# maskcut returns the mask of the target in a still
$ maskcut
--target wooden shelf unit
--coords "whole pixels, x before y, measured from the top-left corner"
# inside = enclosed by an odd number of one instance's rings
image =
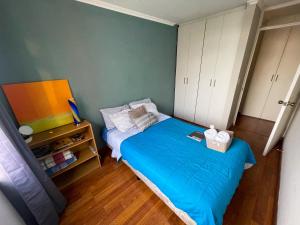
[[[37,148],[44,146],[49,145],[59,140],[64,138],[71,137],[76,134],[84,134],[84,139],[77,141],[73,142],[70,146],[67,146],[57,151],[54,151],[44,156],[38,158],[36,159],[40,160],[44,159],[54,154],[68,150],[73,152],[77,156],[77,160],[73,163],[69,165],[65,168],[53,174],[51,177],[56,185],[61,189],[66,187],[80,178],[86,175],[93,170],[101,167],[100,158],[96,144],[91,124],[87,121],[83,121],[82,123],[77,126],[73,124],[70,124],[63,126],[39,133],[33,135],[33,139],[28,145],[32,151]]]

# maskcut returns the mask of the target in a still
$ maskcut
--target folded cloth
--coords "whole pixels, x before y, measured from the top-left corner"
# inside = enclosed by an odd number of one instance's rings
[[[77,160],[77,158],[73,155],[74,156],[61,163],[54,166],[54,167],[48,168],[44,171],[50,176],[59,171],[60,170],[64,169],[65,168]]]
[[[215,127],[212,125],[211,124],[210,129],[206,130],[204,133],[206,139],[209,139],[214,140],[217,134],[217,130],[213,128]]]
[[[56,166],[60,164],[65,162],[65,161],[73,158],[74,156],[76,160],[76,158],[73,153],[74,152],[69,151],[65,151],[63,152],[57,153],[44,159],[40,160],[40,163],[44,169],[45,170]]]
[[[220,131],[215,137],[215,141],[219,142],[220,143],[228,143],[230,140],[230,134],[229,136],[228,132],[224,131]]]

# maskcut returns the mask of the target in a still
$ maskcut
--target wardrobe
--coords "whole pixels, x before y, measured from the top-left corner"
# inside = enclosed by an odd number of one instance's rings
[[[278,102],[284,99],[295,74],[300,61],[300,26],[296,26],[294,27],[289,27],[264,31],[264,32],[252,77],[247,95],[241,113],[245,115],[272,121],[275,121],[282,106]]]
[[[217,15],[179,25],[178,32],[177,62],[175,91],[174,114],[175,116],[201,125],[208,126],[212,124],[218,128],[225,129],[227,125],[227,118],[223,115],[228,103],[227,98],[232,86],[233,72],[236,62],[237,51],[243,51],[246,49],[239,49],[241,42],[241,34],[244,28],[246,7],[241,7],[236,9],[221,13]],[[246,40],[244,36],[242,40]]]
[[[203,41],[204,37],[205,27],[205,20],[201,20],[196,22],[186,24],[179,27],[178,34],[177,57],[176,80],[175,98],[174,111],[176,116],[190,121],[194,121],[195,107],[197,99],[198,89],[199,76],[200,72],[200,64],[202,56]]]

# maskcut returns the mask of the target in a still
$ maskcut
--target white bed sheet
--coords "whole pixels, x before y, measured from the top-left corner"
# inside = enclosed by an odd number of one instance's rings
[[[122,132],[115,128],[108,131],[107,134],[107,143],[112,150],[111,158],[115,158],[118,160],[120,159],[122,155],[121,154],[120,147],[123,141],[132,136],[140,132],[137,128],[133,127],[126,132]],[[170,116],[160,113],[158,120],[158,123],[170,118]]]

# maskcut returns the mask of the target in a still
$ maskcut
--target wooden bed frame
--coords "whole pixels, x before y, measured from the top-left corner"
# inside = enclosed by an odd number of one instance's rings
[[[196,223],[187,213],[182,210],[177,208],[169,199],[167,196],[162,193],[158,187],[154,184],[145,176],[140,172],[139,171],[134,169],[126,160],[122,159],[122,162],[129,167],[138,178],[144,182],[146,186],[152,190],[171,210],[186,224],[189,225],[196,225]],[[110,150],[112,150],[111,146],[107,145]]]
[[[136,176],[146,184],[163,202],[180,218],[185,224],[190,225],[196,225],[196,222],[191,218],[190,218],[188,214],[182,210],[175,207],[175,205],[171,202],[167,196],[162,193],[158,187],[154,184],[146,177],[140,172],[134,169],[127,161],[122,159],[123,162],[134,172]]]

